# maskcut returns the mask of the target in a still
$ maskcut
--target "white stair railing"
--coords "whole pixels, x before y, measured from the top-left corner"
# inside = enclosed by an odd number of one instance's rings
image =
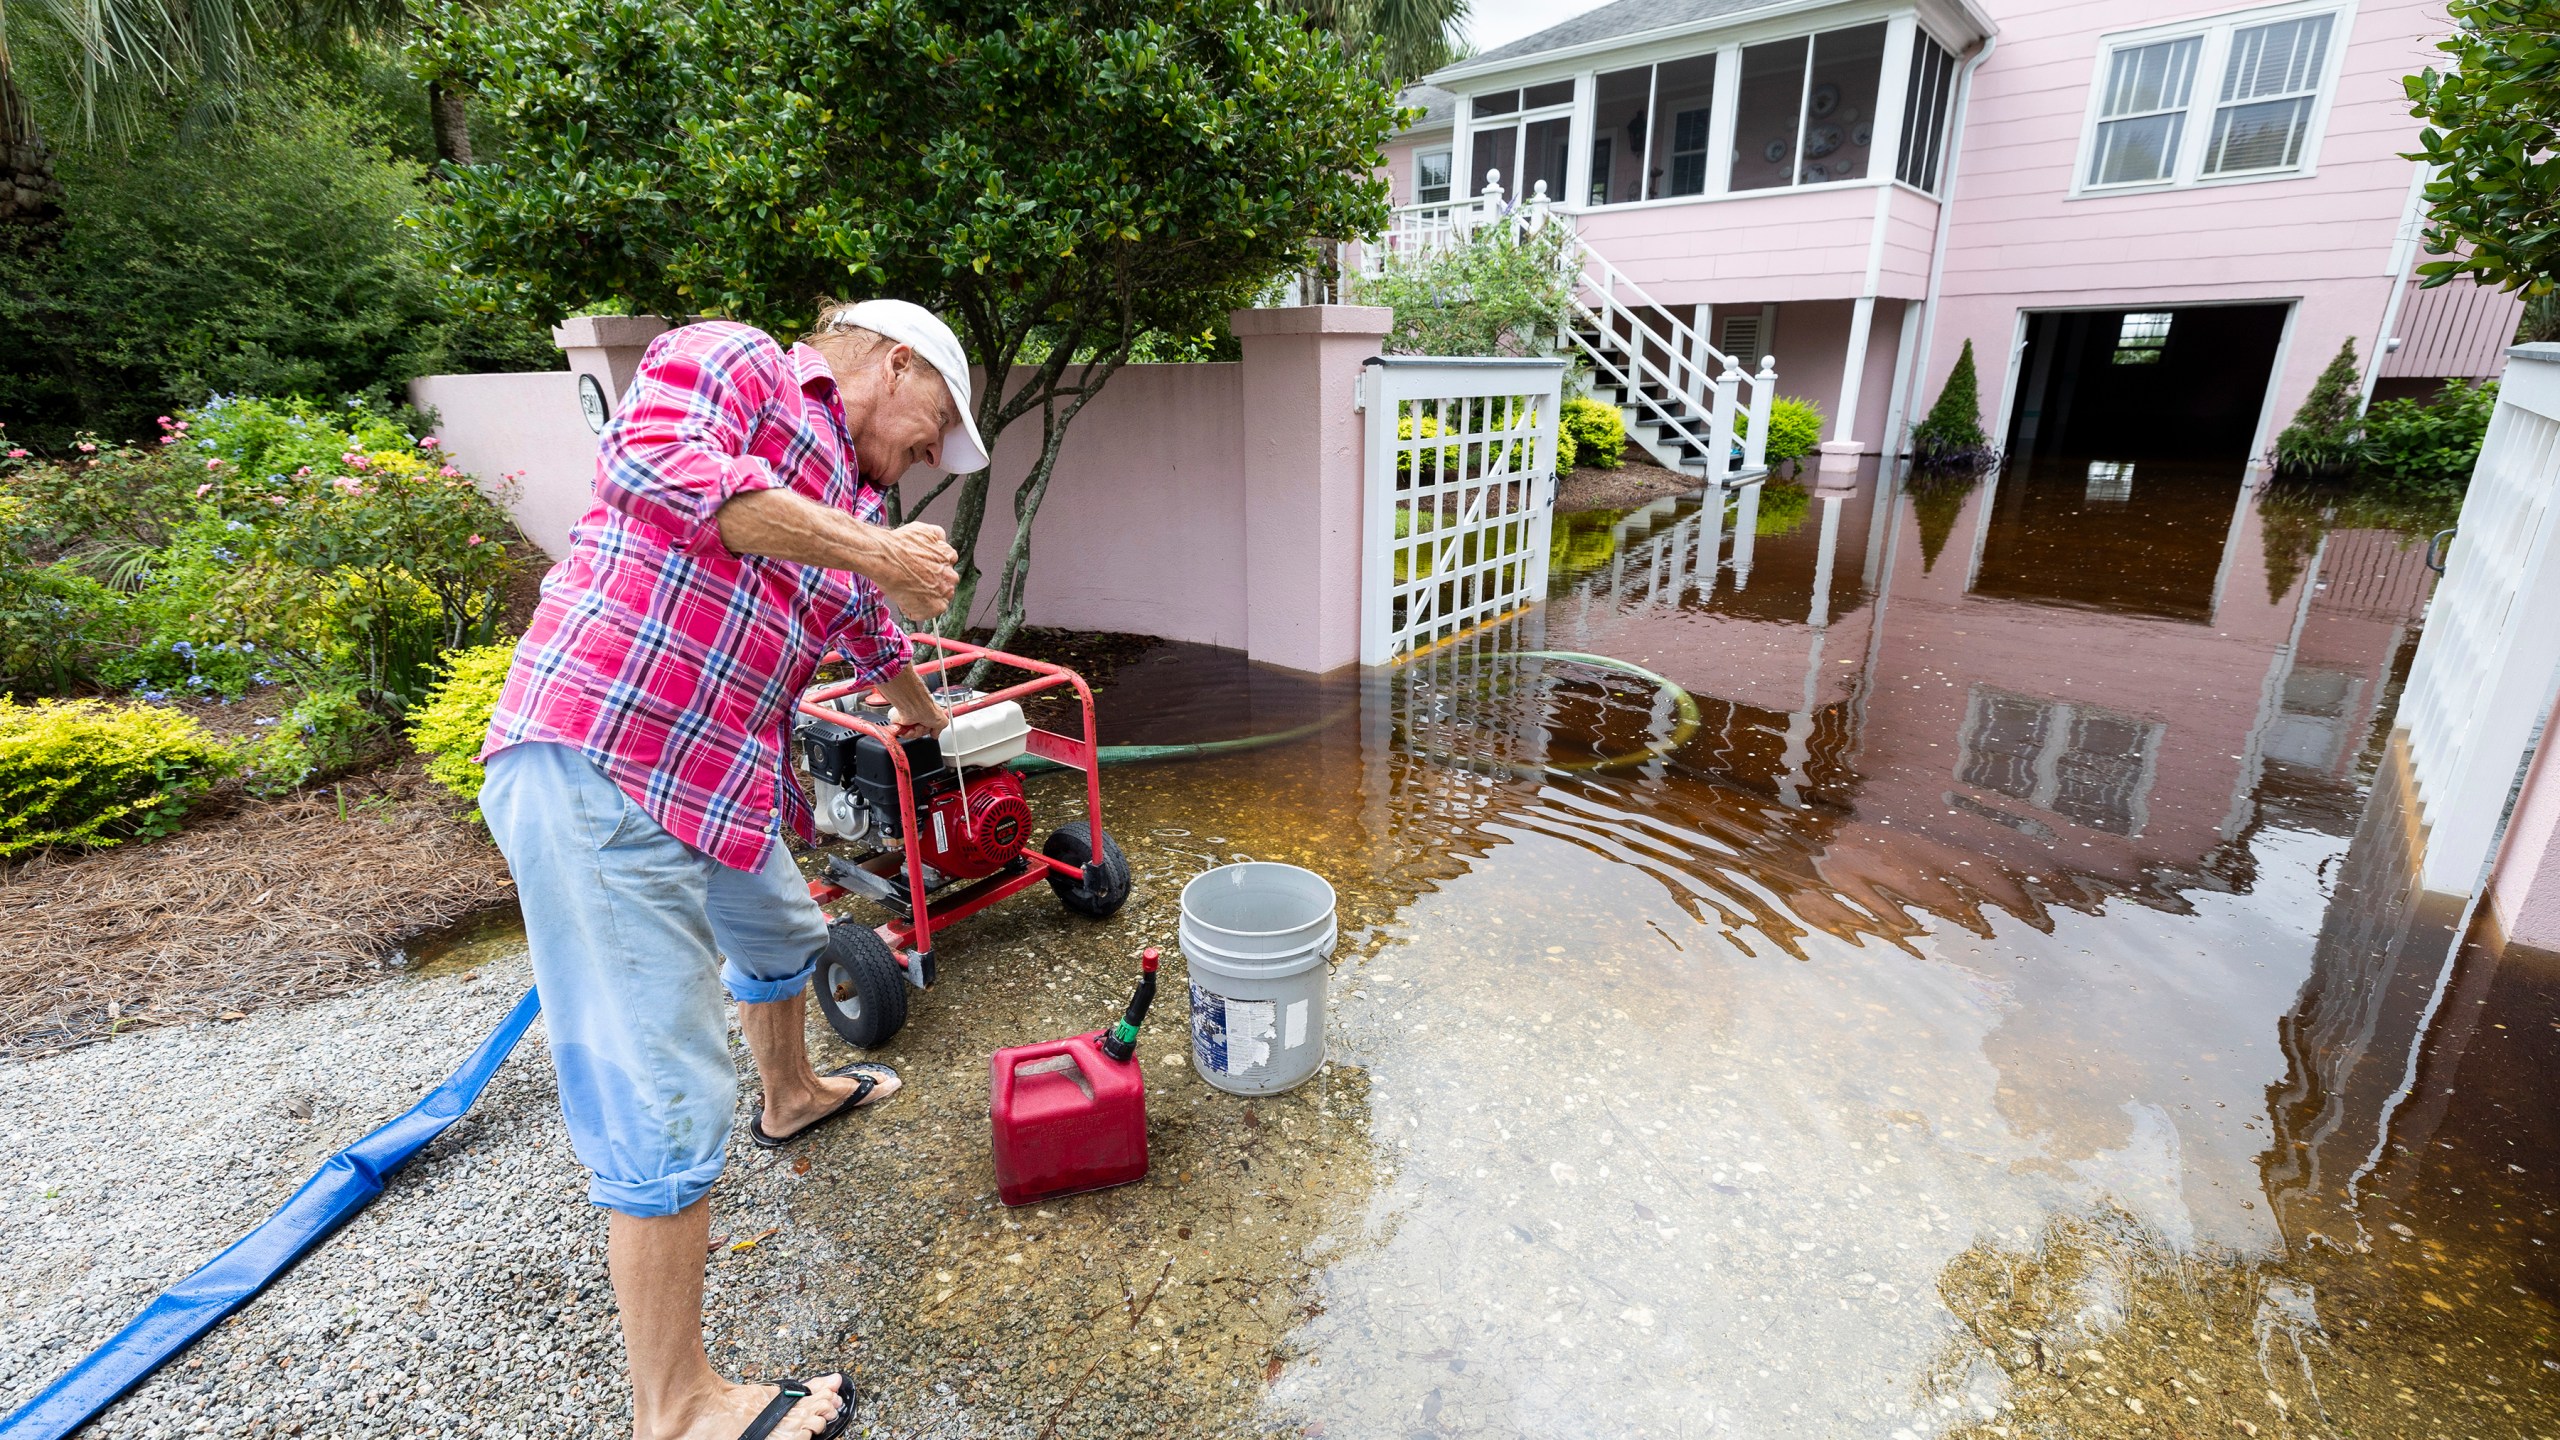
[[[1775,357],[1763,356],[1758,371],[1717,349],[1693,326],[1659,303],[1586,242],[1549,200],[1544,181],[1536,182],[1526,200],[1507,204],[1499,170],[1488,170],[1482,191],[1466,199],[1399,207],[1378,240],[1360,247],[1359,271],[1375,276],[1391,261],[1417,258],[1464,241],[1487,225],[1506,225],[1515,237],[1536,233],[1551,223],[1563,226],[1559,264],[1570,269],[1572,320],[1561,339],[1582,353],[1608,383],[1622,390],[1630,419],[1657,434],[1646,446],[1667,464],[1719,483],[1746,482],[1765,474],[1765,438],[1776,389]]]

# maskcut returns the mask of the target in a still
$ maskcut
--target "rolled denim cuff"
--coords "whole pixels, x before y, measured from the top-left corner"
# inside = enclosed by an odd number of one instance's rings
[[[758,977],[743,970],[732,960],[724,958],[721,972],[723,984],[732,998],[740,1003],[759,1004],[790,999],[798,995],[809,982],[816,969],[815,955],[794,974],[778,979]]]
[[[641,1181],[615,1180],[599,1174],[592,1175],[588,1193],[591,1204],[637,1218],[654,1218],[675,1215],[708,1192],[725,1167],[725,1140],[722,1148],[709,1159],[673,1176]]]

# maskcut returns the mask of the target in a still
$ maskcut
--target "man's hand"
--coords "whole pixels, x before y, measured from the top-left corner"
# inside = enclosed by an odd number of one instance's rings
[[[918,620],[936,617],[947,608],[956,590],[956,555],[940,526],[913,521],[884,533],[879,568],[865,572],[901,613]]]
[[[938,734],[950,724],[950,716],[936,701],[923,680],[911,666],[881,684],[878,691],[890,702],[892,731],[901,739],[920,734]]]
[[[938,526],[916,522],[893,529],[867,523],[784,488],[741,493],[724,503],[714,516],[722,543],[733,553],[760,555],[858,573],[879,586],[895,608],[913,619],[933,619],[949,605],[956,586],[956,556]]]

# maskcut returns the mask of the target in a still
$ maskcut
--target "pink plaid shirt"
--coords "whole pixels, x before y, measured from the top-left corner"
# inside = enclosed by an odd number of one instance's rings
[[[884,497],[860,480],[833,378],[819,354],[733,322],[705,322],[673,330],[650,344],[623,405],[602,434],[593,506],[572,531],[568,553],[551,569],[493,715],[482,757],[519,743],[552,742],[577,748],[669,833],[730,867],[752,871],[764,863],[781,818],[806,840],[813,835],[806,802],[789,769],[788,729],[794,705],[827,651],[842,649],[857,680],[884,680],[912,663],[912,650],[875,585],[859,576],[726,549],[713,517],[735,495],[785,485],[807,498],[877,524]]]

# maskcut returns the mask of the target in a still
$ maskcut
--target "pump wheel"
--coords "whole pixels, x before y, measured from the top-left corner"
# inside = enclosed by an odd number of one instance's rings
[[[1126,901],[1132,888],[1130,867],[1120,849],[1107,833],[1103,837],[1100,874],[1091,881],[1071,880],[1052,872],[1048,881],[1062,902],[1070,909],[1096,919],[1111,917]],[[1090,822],[1081,819],[1055,830],[1043,847],[1045,856],[1082,869],[1093,861]]]
[[[908,1014],[905,976],[888,946],[873,930],[854,920],[833,924],[814,977],[820,1007],[832,1029],[849,1044],[865,1050],[879,1048],[902,1029]]]

